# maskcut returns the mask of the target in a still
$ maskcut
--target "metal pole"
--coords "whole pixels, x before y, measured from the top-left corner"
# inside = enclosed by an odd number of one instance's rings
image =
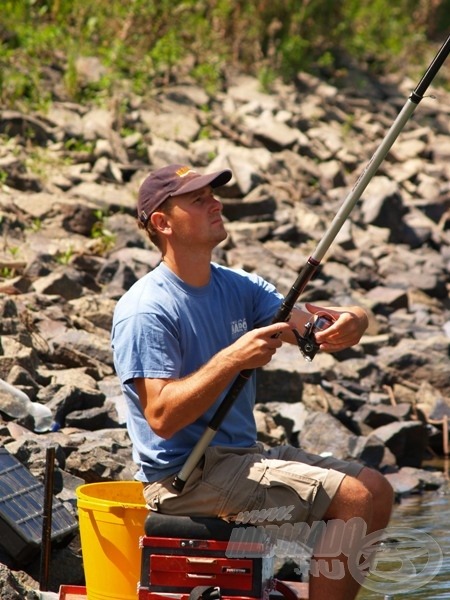
[[[46,463],[44,485],[44,497],[41,553],[40,568],[39,589],[42,591],[48,591],[49,568],[51,547],[52,518],[53,493],[54,475],[55,447],[51,446],[46,449]]]
[[[320,264],[320,262],[363,192],[374,175],[408,120],[422,99],[426,90],[438,72],[450,52],[450,35],[441,47],[419,83],[411,94],[380,145],[361,174],[340,208],[316,249],[304,266],[273,320],[274,323],[288,320],[295,303]],[[178,491],[182,491],[186,481],[198,463],[226,415],[254,370],[243,370],[237,377],[212,418],[204,433],[198,441],[182,468],[174,480],[172,485]]]

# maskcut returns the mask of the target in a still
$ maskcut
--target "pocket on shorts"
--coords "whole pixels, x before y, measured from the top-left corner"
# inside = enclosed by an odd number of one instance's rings
[[[205,457],[205,462],[203,476],[204,483],[208,485],[215,490],[219,501],[217,515],[228,520],[233,520],[241,513],[260,506],[262,498],[260,483],[266,471],[266,466],[261,459],[259,448],[230,448],[219,446],[208,448]]]
[[[150,510],[157,511],[160,509],[161,497],[167,489],[166,480],[173,479],[173,475],[171,478],[167,478],[160,481],[150,483],[145,486],[143,491],[143,495],[146,502],[147,506]]]
[[[171,476],[159,482],[152,483],[144,488],[144,497],[150,510],[178,516],[217,516],[221,502],[220,494],[206,482],[202,481],[201,474],[201,469],[196,469],[191,475],[187,481],[185,486],[181,492],[175,490],[172,484],[174,477]]]

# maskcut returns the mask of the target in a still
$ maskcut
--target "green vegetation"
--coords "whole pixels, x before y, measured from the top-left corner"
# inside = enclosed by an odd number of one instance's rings
[[[98,255],[102,255],[112,248],[114,246],[117,236],[107,229],[105,220],[107,216],[102,210],[95,210],[94,214],[97,220],[94,224],[91,230],[91,238],[97,241],[95,250]]]
[[[227,70],[235,68],[258,75],[263,88],[268,89],[276,76],[291,78],[300,70],[324,69],[331,73],[338,69],[340,57],[348,53],[357,61],[379,72],[388,67],[414,63],[427,63],[428,41],[439,38],[450,26],[450,0],[258,0],[132,0],[125,2],[118,0],[0,0],[1,15],[0,34],[0,101],[3,107],[43,108],[55,98],[85,102],[107,102],[123,90],[148,95],[155,86],[170,82],[174,76],[189,74],[210,93],[219,89]],[[77,65],[80,57],[98,57],[102,68],[97,77],[82,77]]]
[[[13,268],[8,267],[4,266],[0,266],[0,279],[11,279],[15,277],[16,273],[15,269]]]
[[[70,263],[74,253],[72,246],[69,247],[69,248],[64,251],[57,252],[55,256],[55,259],[57,263],[63,265],[67,265]]]

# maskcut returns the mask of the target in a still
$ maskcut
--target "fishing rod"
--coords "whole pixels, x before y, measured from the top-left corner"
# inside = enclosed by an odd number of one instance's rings
[[[314,252],[300,271],[294,284],[288,293],[273,319],[272,323],[283,322],[288,320],[296,302],[306,286],[315,273],[327,251],[365,189],[373,177],[395,141],[422,99],[427,89],[439,71],[450,52],[450,34],[439,50],[420,81],[409,97],[376,151],[371,158],[344,201]],[[225,417],[253,372],[252,368],[240,372],[211,419],[205,431],[194,447],[179,473],[175,477],[172,485],[178,491],[182,491],[189,476],[195,468],[212,440]],[[307,360],[312,360],[318,348],[314,338],[314,331],[326,324],[321,319],[307,329],[304,335],[296,334],[299,347]]]

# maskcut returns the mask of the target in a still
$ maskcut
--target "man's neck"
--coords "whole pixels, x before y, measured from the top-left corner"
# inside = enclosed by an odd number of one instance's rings
[[[207,256],[197,256],[193,258],[186,255],[175,259],[173,255],[166,253],[163,257],[164,264],[182,280],[189,285],[196,287],[201,287],[206,285],[210,282],[211,268],[211,255]]]

